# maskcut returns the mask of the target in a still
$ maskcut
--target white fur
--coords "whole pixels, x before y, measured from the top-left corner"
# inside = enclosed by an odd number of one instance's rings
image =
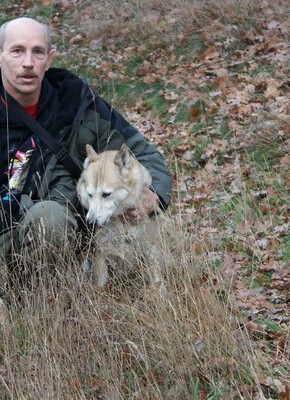
[[[127,147],[123,145],[119,151],[107,151],[98,155],[91,146],[87,144],[87,157],[84,163],[84,169],[77,185],[78,196],[81,203],[88,212],[86,218],[89,223],[95,223],[100,226],[107,224],[110,219],[121,214],[127,209],[134,207],[140,196],[143,190],[144,186],[150,186],[151,182],[151,177],[149,173],[130,153]]]
[[[77,192],[81,203],[87,211],[86,219],[90,223],[94,223],[99,226],[108,225],[102,229],[96,231],[87,259],[83,265],[85,270],[91,269],[99,286],[104,286],[109,278],[109,267],[119,274],[128,270],[141,253],[148,262],[148,272],[154,285],[158,287],[162,296],[165,292],[161,273],[163,258],[160,252],[158,226],[155,220],[147,220],[137,226],[122,223],[117,217],[126,210],[135,206],[143,191],[144,186],[150,187],[151,177],[147,169],[138,162],[130,153],[128,148],[123,145],[119,151],[107,151],[98,155],[91,146],[86,145],[87,157],[84,163],[84,169],[77,185]]]

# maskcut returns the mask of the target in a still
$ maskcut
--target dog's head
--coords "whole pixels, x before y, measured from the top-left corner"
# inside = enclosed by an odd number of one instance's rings
[[[86,216],[88,223],[95,223],[100,226],[105,224],[114,216],[119,215],[136,204],[145,184],[149,186],[151,182],[151,178],[149,174],[130,153],[127,147],[124,144],[119,151],[107,151],[103,153],[97,154],[91,146],[86,145],[87,157],[84,163],[84,169],[77,185],[77,192],[81,203],[88,212]]]

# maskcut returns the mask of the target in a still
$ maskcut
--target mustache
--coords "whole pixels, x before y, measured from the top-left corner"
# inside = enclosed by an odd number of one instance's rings
[[[30,72],[26,72],[28,73],[19,74],[18,77],[21,78],[37,78],[38,76],[37,74]]]

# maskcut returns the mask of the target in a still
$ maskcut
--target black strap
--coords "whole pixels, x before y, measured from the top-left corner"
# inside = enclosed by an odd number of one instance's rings
[[[81,170],[75,162],[71,158],[67,150],[62,143],[58,142],[55,138],[48,133],[46,129],[33,118],[13,97],[6,93],[5,96],[11,109],[34,134],[39,137],[42,142],[54,153],[58,161],[62,163],[72,176],[73,178],[78,179],[81,173]]]

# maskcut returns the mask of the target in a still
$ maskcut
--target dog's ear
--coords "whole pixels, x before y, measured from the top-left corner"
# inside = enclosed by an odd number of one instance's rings
[[[131,164],[131,157],[130,152],[128,148],[124,143],[117,153],[115,157],[114,162],[120,169],[126,167],[124,168],[129,168]]]
[[[98,156],[97,152],[94,149],[91,145],[87,144],[86,147],[87,156],[90,162],[93,162],[97,160]]]

